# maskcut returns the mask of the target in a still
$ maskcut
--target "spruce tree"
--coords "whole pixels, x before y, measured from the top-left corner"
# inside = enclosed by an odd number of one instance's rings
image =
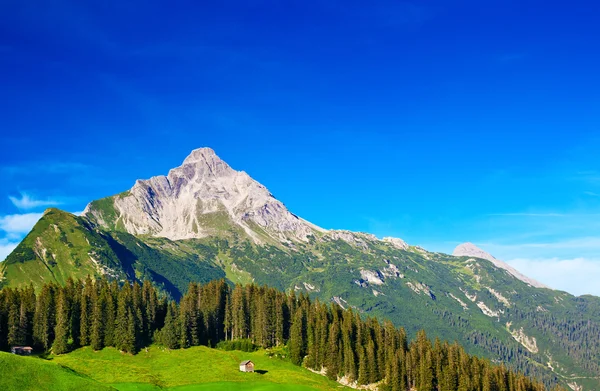
[[[328,347],[327,358],[326,363],[327,373],[327,377],[336,381],[339,370],[340,364],[340,356],[338,355],[338,351],[340,343],[339,338],[339,325],[337,317],[334,314],[334,319],[333,323],[329,326]]]
[[[24,336],[23,331],[21,327],[20,320],[20,305],[15,301],[10,307],[8,317],[8,346],[23,345],[24,343]]]
[[[42,288],[36,299],[36,305],[35,309],[33,330],[34,336],[34,346],[39,349],[49,350],[52,345],[54,337],[55,315],[54,291],[55,289],[53,284],[45,284]]]
[[[65,289],[59,289],[56,307],[56,317],[55,338],[52,347],[53,354],[62,354],[68,352],[69,327],[68,306],[67,295]]]
[[[131,352],[133,349],[132,345],[134,345],[135,337],[130,335],[131,324],[133,321],[133,315],[131,309],[132,306],[131,301],[131,289],[129,284],[125,283],[118,295],[117,312],[115,323],[114,338],[114,344],[117,349],[126,352]]]
[[[291,326],[289,343],[290,355],[291,362],[297,365],[301,365],[305,354],[304,325],[304,317],[302,308],[298,308],[295,313],[294,320]]]
[[[86,346],[90,344],[91,321],[92,313],[92,305],[91,300],[93,285],[93,283],[89,274],[85,281],[84,286],[82,293],[80,307],[80,346]]]
[[[433,372],[432,355],[431,350],[426,350],[424,353],[424,357],[422,357],[420,361],[419,376],[420,377],[418,391],[433,391],[433,379],[434,381]]]
[[[358,369],[358,377],[357,381],[359,385],[365,385],[369,383],[369,373],[367,355],[365,352],[365,348],[361,345],[357,345],[359,362]]]
[[[171,302],[168,306],[163,328],[160,333],[161,341],[167,348],[172,349],[176,349],[180,347],[180,339],[179,332],[180,328],[178,324],[179,317],[178,319],[177,307],[175,303]]]
[[[93,308],[91,327],[90,342],[92,349],[96,350],[100,350],[104,347],[105,335],[104,336],[106,317],[106,298],[105,291],[101,291],[96,297],[96,302]]]

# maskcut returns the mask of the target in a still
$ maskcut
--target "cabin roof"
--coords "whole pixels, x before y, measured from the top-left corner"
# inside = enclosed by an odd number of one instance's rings
[[[250,363],[252,363],[252,361],[250,360],[246,360],[244,361],[243,361],[239,364],[242,365],[246,365]]]

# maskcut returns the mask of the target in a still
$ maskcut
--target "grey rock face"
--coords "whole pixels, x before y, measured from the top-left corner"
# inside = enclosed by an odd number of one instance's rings
[[[170,170],[167,176],[158,176],[145,180],[138,180],[127,195],[120,197],[114,197],[114,206],[118,216],[118,222],[124,226],[126,231],[134,235],[145,234],[168,238],[174,240],[205,237],[210,233],[202,217],[218,212],[215,218],[227,218],[234,224],[240,227],[256,242],[264,241],[257,232],[256,225],[277,240],[299,240],[306,241],[308,236],[322,229],[295,216],[262,185],[242,171],[235,171],[209,148],[194,149],[181,166]],[[84,213],[101,223],[105,220],[101,213],[89,204]]]

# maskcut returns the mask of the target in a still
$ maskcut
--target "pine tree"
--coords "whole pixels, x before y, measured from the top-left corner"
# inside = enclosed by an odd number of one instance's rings
[[[130,286],[127,282],[119,293],[117,307],[117,315],[115,323],[114,343],[116,348],[125,352],[133,352],[135,349],[135,325],[132,311],[131,290]]]
[[[114,340],[116,320],[116,306],[114,296],[112,292],[112,288],[105,284],[102,288],[101,294],[104,299],[106,304],[104,316],[104,346],[114,346]]]
[[[88,346],[90,343],[91,321],[92,311],[92,305],[91,301],[92,291],[94,289],[92,280],[89,274],[85,281],[84,286],[82,293],[80,307],[80,346]]]
[[[420,361],[419,376],[420,378],[418,391],[433,391],[433,379],[434,381],[433,373],[432,356],[431,350],[426,350],[424,353],[424,357],[422,357]]]
[[[179,348],[180,338],[179,334],[180,328],[178,324],[179,316],[178,318],[177,307],[175,303],[171,302],[168,306],[164,324],[160,334],[161,338],[161,342],[169,349],[175,349]]]
[[[55,315],[54,284],[48,284],[43,286],[36,299],[36,305],[35,309],[33,330],[34,336],[34,347],[48,350],[52,345],[54,338]]]
[[[24,344],[24,335],[23,331],[21,327],[20,318],[21,311],[20,310],[21,306],[16,302],[10,306],[8,317],[8,345],[12,346]]]
[[[369,374],[367,354],[366,355],[365,348],[361,345],[357,346],[359,352],[358,355],[359,359],[358,372],[358,377],[357,381],[359,385],[365,385],[369,383]]]
[[[137,352],[136,335],[136,321],[132,310],[128,308],[127,315],[127,325],[125,338],[122,342],[121,349],[126,352],[133,353]]]
[[[53,354],[62,354],[68,352],[69,327],[68,306],[67,295],[64,289],[59,289],[56,310],[56,316],[55,339],[52,348]]]
[[[90,344],[93,350],[100,350],[104,347],[105,335],[104,336],[106,317],[106,304],[107,298],[104,290],[95,295],[94,299],[95,303],[93,306],[92,320],[91,325]]]
[[[143,284],[142,292],[143,300],[143,307],[145,311],[145,320],[144,341],[148,344],[151,340],[153,331],[158,328],[157,321],[158,304],[158,300],[156,290],[147,279]]]
[[[72,347],[76,348],[80,346],[80,336],[79,334],[81,326],[80,322],[81,300],[82,286],[80,281],[74,281],[70,276],[66,283],[65,288],[67,299],[69,306],[69,320],[70,324],[69,326],[72,342]]]
[[[232,338],[233,320],[232,305],[231,300],[229,295],[228,294],[226,301],[226,305],[224,322],[225,336],[225,340],[231,340]]]
[[[340,343],[339,338],[339,325],[338,320],[335,314],[333,323],[329,326],[328,347],[328,351],[326,363],[327,373],[327,377],[333,380],[336,380],[339,372],[340,362],[340,356],[338,355],[338,351]]]
[[[298,308],[294,316],[294,320],[291,326],[289,344],[291,362],[297,365],[301,365],[305,354],[305,349],[304,330],[305,330],[303,308]]]
[[[232,339],[237,339],[248,338],[248,324],[247,320],[248,316],[247,312],[246,305],[244,290],[241,285],[237,284],[234,289],[232,293]]]
[[[274,312],[275,310],[274,322],[274,338],[273,345],[284,345],[285,320],[285,306],[284,301],[281,295],[277,294],[275,301],[275,305]]]
[[[367,356],[368,376],[368,383],[375,383],[379,380],[378,373],[376,356],[375,349],[375,345],[372,339],[369,338],[367,345],[366,356]]]

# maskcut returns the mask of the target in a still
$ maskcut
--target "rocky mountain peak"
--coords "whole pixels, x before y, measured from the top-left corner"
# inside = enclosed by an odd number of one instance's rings
[[[487,252],[481,249],[474,244],[469,242],[458,245],[453,251],[452,255],[457,256],[465,256],[478,258],[488,260],[497,267],[505,270],[518,279],[532,286],[540,288],[549,288],[549,287],[535,280],[524,275],[508,264],[496,258]]]
[[[453,251],[452,255],[457,256],[466,256],[475,257],[488,260],[492,262],[496,260],[492,255],[481,249],[474,244],[469,242],[458,245]]]
[[[187,156],[183,162],[183,164],[191,164],[195,163],[202,162],[216,161],[223,162],[216,154],[212,148],[207,147],[203,147],[194,150]]]
[[[85,214],[92,220],[101,225],[124,230],[135,235],[139,234],[166,237],[173,240],[205,237],[212,234],[217,230],[229,230],[236,227],[243,229],[250,238],[256,242],[264,242],[265,235],[276,241],[299,240],[304,241],[317,230],[323,230],[291,214],[282,203],[273,197],[266,187],[256,181],[243,171],[236,171],[218,157],[211,148],[200,148],[192,151],[179,167],[170,170],[167,176],[156,176],[146,180],[138,180],[130,191],[107,199],[110,204],[107,211],[106,201],[101,203],[92,202],[86,207]]]

